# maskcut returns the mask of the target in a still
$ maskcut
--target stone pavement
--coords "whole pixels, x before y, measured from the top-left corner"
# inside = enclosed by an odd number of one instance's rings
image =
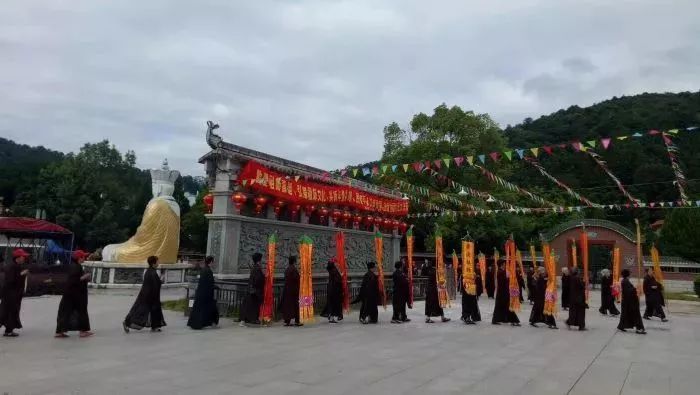
[[[454,320],[449,323],[424,324],[421,303],[408,313],[414,322],[400,325],[389,324],[391,308],[380,313],[380,325],[359,325],[356,311],[341,324],[332,326],[322,321],[302,328],[273,327],[263,328],[243,328],[225,319],[219,329],[192,331],[185,327],[186,320],[180,313],[166,312],[167,326],[162,333],[139,332],[123,333],[119,324],[134,298],[133,291],[92,293],[90,300],[91,319],[96,335],[88,339],[69,338],[64,340],[53,338],[58,297],[24,299],[22,314],[25,328],[17,339],[0,338],[0,394],[325,394],[416,394],[420,393],[493,394],[698,394],[700,385],[700,316],[687,309],[671,314],[669,324],[647,320],[647,336],[616,332],[617,319],[599,316],[597,291],[587,315],[589,332],[567,331],[560,315],[558,332],[544,328],[497,326],[489,325],[493,303],[482,298],[480,305],[485,321],[477,326],[466,326],[459,322],[459,304],[448,311]],[[519,318],[526,323],[530,307],[525,304]]]

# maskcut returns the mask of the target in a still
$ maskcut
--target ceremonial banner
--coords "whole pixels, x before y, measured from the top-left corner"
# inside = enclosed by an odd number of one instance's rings
[[[453,251],[452,258],[453,275],[454,279],[455,297],[456,300],[457,296],[457,295],[459,291],[459,275],[458,271],[459,261],[457,255],[455,251]]]
[[[408,271],[409,293],[409,306],[412,306],[413,302],[413,266],[414,268],[413,256],[414,242],[412,230],[414,226],[411,226],[408,230],[406,234],[407,246],[407,253]]]
[[[383,235],[378,231],[377,231],[374,238],[375,246],[375,254],[377,266],[378,286],[382,305],[386,310],[387,303],[387,299],[385,289],[384,281],[383,260]]]
[[[641,234],[641,229],[640,224],[638,219],[635,219],[636,229],[636,245],[637,261],[638,269],[637,288],[638,294],[641,295],[643,294],[642,279],[642,261],[643,257],[642,257]]]
[[[348,283],[348,271],[344,248],[345,240],[343,232],[336,232],[336,253],[338,268],[341,274],[342,279],[343,295],[343,301],[342,305],[344,313],[349,313],[350,309],[350,297]]]
[[[520,251],[518,249],[516,252],[516,261],[519,267],[518,269],[520,274],[524,281],[525,278],[526,280],[526,274],[524,270],[523,260],[522,259],[522,255]]]
[[[375,211],[387,215],[402,216],[408,213],[408,201],[398,198],[394,199],[377,196],[350,186],[334,186],[305,181],[293,180],[289,177],[263,166],[257,162],[249,161],[239,175],[239,182],[246,183],[253,189],[274,196],[287,202],[292,202],[298,204],[332,204],[353,207],[357,209],[368,211]]]
[[[263,297],[263,303],[261,304],[259,317],[261,322],[268,323],[272,321],[273,317],[274,303],[273,292],[274,272],[276,257],[276,246],[277,238],[275,232],[268,237],[267,256],[267,261],[265,281]]]
[[[556,264],[553,251],[552,252],[549,243],[544,242],[542,246],[543,262],[548,277],[545,298],[544,314],[549,316],[556,317],[557,313],[557,295]]]
[[[619,247],[615,247],[613,251],[613,259],[612,282],[612,294],[616,301],[619,302],[621,293],[620,273],[621,269],[621,251]]]
[[[571,251],[572,263],[572,267],[578,267],[577,250],[577,248],[575,240],[572,240]]]
[[[479,268],[481,276],[482,286],[482,290],[486,290],[486,256],[482,253],[481,252],[478,256]]]
[[[510,298],[509,309],[512,312],[516,313],[520,311],[520,287],[517,279],[516,262],[516,247],[513,239],[509,239],[506,243],[506,260],[507,272],[509,283],[509,294]]]
[[[444,260],[442,240],[442,236],[438,228],[436,231],[435,239],[436,247],[435,245],[436,257],[436,279],[438,291],[439,303],[441,308],[450,307],[450,300],[446,286],[446,270]]]
[[[300,241],[299,251],[300,261],[300,282],[299,305],[300,320],[302,323],[313,322],[314,320],[314,302],[312,276],[313,240],[307,236],[303,236]]]
[[[583,274],[583,278],[585,286],[585,295],[586,303],[588,303],[589,295],[589,262],[588,237],[588,233],[584,226],[581,231],[580,235],[580,239],[582,254],[581,252],[582,258]]]
[[[462,285],[466,293],[470,295],[476,295],[475,269],[474,266],[474,242],[463,240],[462,243]]]
[[[653,264],[653,268],[654,276],[657,282],[659,282],[663,287],[663,273],[661,269],[660,262],[660,257],[659,252],[656,246],[652,246],[650,253],[651,253],[651,257]]]
[[[530,245],[529,248],[533,266],[534,271],[536,272],[538,267],[537,263],[536,254],[536,250],[534,245]]]
[[[494,271],[493,269],[494,285],[495,292],[497,295],[498,285],[497,276],[498,266],[498,262],[500,258],[499,251],[495,248],[494,247],[493,258],[493,263]]]

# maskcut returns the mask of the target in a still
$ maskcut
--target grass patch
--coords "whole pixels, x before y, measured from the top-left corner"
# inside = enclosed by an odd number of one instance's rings
[[[171,300],[165,301],[161,303],[162,307],[167,310],[171,310],[180,312],[184,312],[188,305],[188,300],[186,299],[180,299],[176,300]]]
[[[688,292],[666,292],[665,295],[666,299],[675,300],[691,301],[696,302],[700,302],[700,298],[693,294]]]

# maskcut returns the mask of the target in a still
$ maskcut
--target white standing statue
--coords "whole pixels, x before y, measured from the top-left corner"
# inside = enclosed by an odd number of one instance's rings
[[[148,257],[153,255],[159,257],[159,263],[176,263],[179,246],[180,230],[180,207],[173,197],[174,183],[180,175],[178,171],[170,170],[166,158],[161,169],[150,169],[153,197],[146,207],[141,223],[134,236],[124,243],[109,245],[104,248],[102,253],[103,261],[107,262],[130,263],[145,263]]]

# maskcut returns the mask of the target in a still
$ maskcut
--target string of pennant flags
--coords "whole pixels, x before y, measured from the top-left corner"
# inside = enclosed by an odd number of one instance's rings
[[[648,136],[665,135],[676,135],[681,132],[693,132],[700,128],[694,126],[685,128],[668,130],[664,132],[657,130],[652,130],[614,137],[608,137],[584,141],[579,141],[534,147],[528,149],[522,148],[509,149],[502,151],[496,151],[486,154],[477,154],[465,156],[450,157],[428,160],[423,160],[412,163],[396,164],[380,164],[370,167],[351,167],[340,170],[340,175],[356,177],[360,174],[364,176],[375,176],[385,174],[389,172],[394,173],[400,172],[407,173],[412,170],[417,174],[431,168],[440,169],[444,166],[448,169],[454,163],[458,168],[466,163],[470,165],[479,164],[485,165],[488,161],[496,163],[506,158],[509,162],[515,159],[522,160],[526,158],[537,158],[543,153],[554,156],[555,150],[564,151],[570,148],[577,152],[586,152],[601,146],[605,151],[616,141],[621,141]]]
[[[621,182],[612,172],[608,167],[606,162],[602,158],[602,157],[593,151],[588,149],[587,153],[607,175],[611,178],[618,188],[628,200],[632,203],[636,203],[640,202],[638,198],[633,197],[626,189]]]
[[[537,169],[543,176],[551,181],[564,190],[570,195],[576,199],[580,201],[589,207],[597,207],[601,205],[592,202],[578,193],[574,191],[567,185],[561,181],[545,170],[543,166],[539,162],[536,158],[525,158],[525,162],[531,165]]]
[[[676,184],[679,191],[679,195],[683,201],[687,201],[688,197],[685,190],[686,188],[686,180],[685,176],[682,171],[677,157],[678,149],[670,137],[667,133],[662,133],[662,138],[666,147],[666,148],[676,180]]]
[[[480,209],[468,211],[459,211],[446,209],[442,209],[438,212],[428,212],[408,214],[407,218],[424,218],[450,216],[454,217],[477,216],[489,215],[502,213],[529,214],[549,214],[547,213],[559,214],[575,212],[580,212],[587,209],[596,209],[615,210],[638,209],[695,209],[700,208],[700,200],[692,201],[680,201],[654,202],[647,203],[643,202],[620,204],[601,205],[597,207],[585,206],[562,206],[547,208],[538,207],[534,208],[491,209]]]

